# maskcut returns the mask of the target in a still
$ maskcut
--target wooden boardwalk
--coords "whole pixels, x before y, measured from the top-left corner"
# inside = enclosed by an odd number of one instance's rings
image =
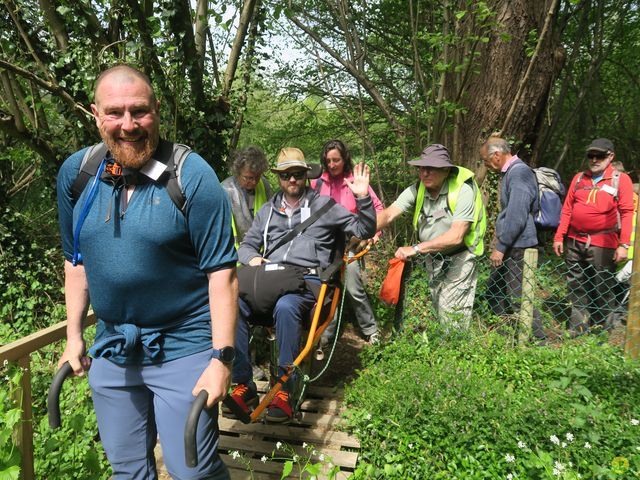
[[[230,419],[220,416],[219,422],[220,434],[220,455],[230,470],[232,480],[263,480],[280,479],[283,467],[284,457],[290,458],[294,453],[304,459],[311,457],[311,463],[317,463],[321,455],[325,459],[323,464],[327,472],[329,459],[332,464],[341,467],[337,479],[348,478],[355,468],[358,459],[359,441],[341,430],[343,423],[341,416],[342,406],[342,391],[326,387],[309,386],[307,396],[301,407],[301,415],[288,425],[256,423],[246,425],[237,420]],[[259,391],[264,393],[267,387],[267,382],[257,382]],[[288,446],[287,450],[276,450],[276,445],[279,441]],[[170,479],[161,465],[162,479]],[[291,476],[299,478],[299,472],[294,468]],[[232,458],[237,454],[231,452],[238,452],[241,456],[236,459]],[[158,455],[161,464],[161,451]],[[266,456],[266,462],[261,460]]]

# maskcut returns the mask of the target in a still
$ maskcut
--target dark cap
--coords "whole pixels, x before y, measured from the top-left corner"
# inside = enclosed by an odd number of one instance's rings
[[[600,138],[593,140],[586,150],[587,152],[592,151],[604,152],[605,153],[614,151],[614,146],[612,142],[608,139],[604,138]]]
[[[424,149],[420,157],[414,160],[408,161],[408,165],[437,168],[451,168],[455,167],[450,161],[449,153],[446,147],[440,144],[433,144]]]

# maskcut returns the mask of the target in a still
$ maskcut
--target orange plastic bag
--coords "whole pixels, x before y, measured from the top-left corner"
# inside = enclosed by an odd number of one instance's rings
[[[395,258],[390,259],[387,274],[382,284],[379,296],[382,301],[388,305],[396,305],[398,302],[401,289],[402,276],[405,264],[405,261]]]

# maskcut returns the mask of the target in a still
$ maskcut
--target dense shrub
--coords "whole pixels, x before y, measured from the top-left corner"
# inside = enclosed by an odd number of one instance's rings
[[[361,462],[355,478],[459,478],[472,479],[505,478],[636,478],[640,471],[640,365],[624,361],[620,351],[595,337],[568,342],[558,347],[512,348],[508,340],[496,334],[448,334],[435,327],[426,330],[409,324],[405,330],[383,349],[366,350],[362,374],[348,389],[346,398],[350,406],[348,417],[350,425],[361,441]]]

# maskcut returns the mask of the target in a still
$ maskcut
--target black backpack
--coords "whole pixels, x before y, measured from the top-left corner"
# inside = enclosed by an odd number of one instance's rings
[[[166,165],[166,170],[154,182],[165,187],[171,199],[178,209],[184,213],[184,208],[186,203],[186,199],[180,183],[180,175],[183,163],[186,158],[191,151],[190,147],[180,144],[176,144],[161,139],[158,146],[156,160]],[[79,172],[71,187],[73,202],[75,203],[81,195],[90,179],[95,176],[102,161],[108,152],[106,145],[102,142],[94,145],[87,150],[82,160]]]

